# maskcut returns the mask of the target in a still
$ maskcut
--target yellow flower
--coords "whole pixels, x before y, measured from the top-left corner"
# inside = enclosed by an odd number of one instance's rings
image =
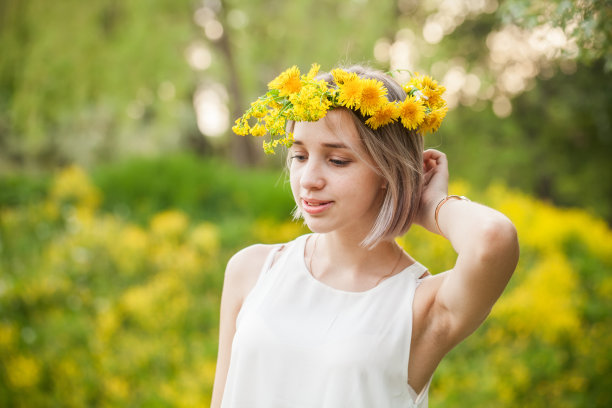
[[[344,83],[338,85],[338,100],[339,104],[348,108],[355,108],[358,106],[362,96],[363,86],[361,80],[355,76],[355,79],[348,79],[342,82]]]
[[[269,133],[272,135],[285,135],[286,118],[283,116],[279,116],[277,111],[275,114],[271,114],[265,117],[264,120]]]
[[[232,128],[232,131],[238,135],[243,136],[245,136],[249,134],[250,128],[248,122],[242,118],[238,118],[237,120],[236,118],[235,124]]]
[[[257,124],[250,130],[251,135],[258,137],[264,136],[267,132],[266,128],[261,122],[257,122]]]
[[[313,63],[307,75],[306,76],[307,79],[313,79],[318,73],[320,69],[320,65],[316,63]]]
[[[448,110],[448,109],[445,105],[444,107],[437,109],[432,110],[426,118],[423,124],[422,132],[426,132],[428,131],[433,133],[438,130]]]
[[[262,145],[263,147],[264,153],[274,155],[275,153],[274,147],[271,145],[273,144],[264,140]]]
[[[316,121],[325,116],[331,104],[326,94],[327,90],[327,86],[325,81],[317,81],[317,82],[305,85],[300,92],[290,95],[289,99],[293,106],[292,114],[290,118],[297,121]]]
[[[268,84],[269,89],[275,89],[280,91],[279,96],[286,96],[294,93],[299,92],[302,87],[302,83],[300,77],[300,72],[298,68],[294,65],[282,73]]]
[[[16,388],[21,388],[32,387],[36,385],[40,378],[40,367],[38,363],[34,358],[20,355],[9,357],[9,358],[5,363],[5,368],[9,383]]]
[[[183,212],[176,210],[165,210],[154,215],[150,222],[151,232],[156,236],[166,238],[179,237],[184,233],[188,226],[189,220]]]
[[[55,204],[63,204],[68,203],[85,208],[88,208],[93,210],[97,208],[100,201],[100,192],[93,184],[84,170],[77,166],[73,165],[63,169],[54,179],[51,191],[51,198]]]
[[[333,77],[335,82],[339,85],[343,84],[347,81],[353,80],[357,80],[359,78],[356,73],[350,73],[341,69],[337,68],[331,71],[331,73]]]
[[[423,75],[424,76],[417,76],[416,80],[419,85],[418,87],[422,89],[429,88],[435,90],[438,88],[438,83],[429,76]]]
[[[360,110],[363,115],[371,115],[383,105],[389,101],[385,97],[387,91],[382,82],[375,79],[365,79],[361,80],[362,84],[362,92],[359,107]]]
[[[259,99],[256,101],[251,103],[251,107],[250,109],[252,117],[257,118],[263,118],[266,114],[268,109],[266,105],[267,104],[267,100]]]
[[[433,109],[440,108],[445,105],[445,102],[441,96],[446,90],[444,86],[439,86],[436,84],[434,88],[428,86],[423,88],[422,91],[423,95],[427,98],[427,104]]]
[[[401,122],[406,128],[411,129],[415,129],[420,126],[423,122],[425,118],[425,108],[423,104],[416,100],[415,96],[408,96],[403,102],[399,104],[398,111],[399,109],[399,115]]]
[[[384,126],[395,121],[398,115],[398,109],[394,103],[387,103],[374,113],[373,116],[366,120],[366,124],[375,130],[382,126]]]

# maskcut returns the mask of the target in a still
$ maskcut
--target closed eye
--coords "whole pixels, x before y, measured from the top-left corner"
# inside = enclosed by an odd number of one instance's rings
[[[293,161],[294,159],[297,160],[298,162],[302,162],[306,160],[306,155],[296,154],[290,157]]]
[[[343,167],[349,164],[350,162],[350,160],[331,159],[330,158],[330,162],[334,165],[339,167]]]

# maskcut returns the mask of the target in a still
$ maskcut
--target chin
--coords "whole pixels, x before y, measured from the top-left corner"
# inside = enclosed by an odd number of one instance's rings
[[[308,228],[308,229],[314,233],[326,233],[334,231],[338,226],[333,226],[326,222],[322,220],[315,219],[306,214],[306,216],[302,213],[301,217],[304,223]]]

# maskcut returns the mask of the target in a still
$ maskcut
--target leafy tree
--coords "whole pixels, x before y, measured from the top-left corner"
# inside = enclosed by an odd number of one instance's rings
[[[118,144],[125,150],[154,151],[180,137],[180,133],[189,132],[194,116],[189,110],[195,77],[183,56],[185,47],[194,35],[194,25],[190,24],[192,12],[192,1],[140,0],[125,2],[111,0],[50,2],[39,0],[7,0],[0,3],[0,48],[3,54],[0,60],[0,162],[31,166],[47,166],[67,161],[89,162],[115,154]]]
[[[551,24],[557,27],[561,27],[568,36],[576,41],[579,48],[579,58],[586,63],[591,63],[600,59],[605,60],[604,70],[612,72],[612,6],[608,0],[583,0],[579,1],[561,0],[508,0],[503,3],[502,14],[504,21],[511,22],[527,27],[533,27],[543,24]]]

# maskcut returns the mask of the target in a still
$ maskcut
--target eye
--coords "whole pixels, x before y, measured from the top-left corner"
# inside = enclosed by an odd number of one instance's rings
[[[341,167],[347,166],[350,162],[350,160],[334,159],[330,159],[330,161],[334,166]]]
[[[297,153],[289,157],[293,160],[295,160],[299,162],[302,162],[306,160],[306,155]]]

